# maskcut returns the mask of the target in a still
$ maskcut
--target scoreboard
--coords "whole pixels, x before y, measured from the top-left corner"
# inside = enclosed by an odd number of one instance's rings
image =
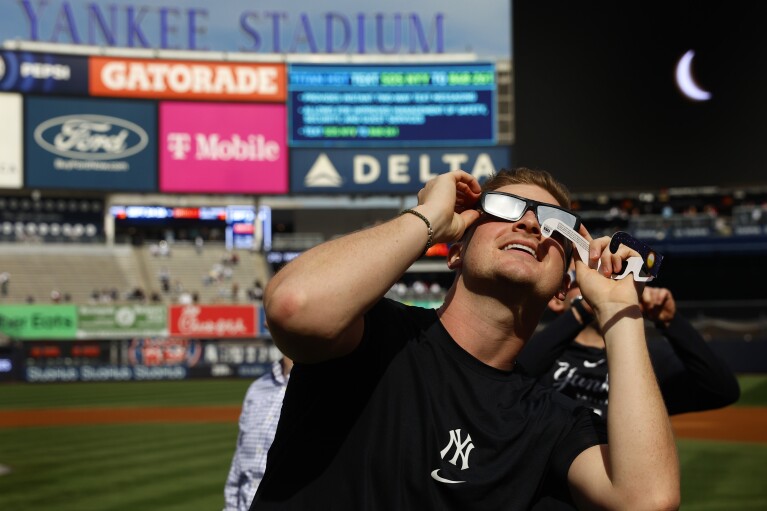
[[[496,74],[494,65],[486,63],[465,64],[391,65],[290,65],[288,73],[289,144],[294,147],[352,147],[490,145],[496,144]]]

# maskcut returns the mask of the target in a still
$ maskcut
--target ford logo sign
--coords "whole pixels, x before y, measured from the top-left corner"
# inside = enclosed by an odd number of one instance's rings
[[[34,132],[34,139],[44,150],[63,157],[88,160],[106,160],[123,159],[136,154],[143,150],[148,145],[148,134],[138,125],[124,119],[94,114],[78,114],[52,118],[38,125]]]

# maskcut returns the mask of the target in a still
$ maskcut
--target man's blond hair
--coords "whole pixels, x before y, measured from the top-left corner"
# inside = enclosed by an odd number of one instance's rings
[[[561,183],[554,178],[549,172],[541,170],[535,170],[523,167],[510,170],[502,169],[485,181],[482,186],[483,191],[491,190],[495,190],[508,185],[521,184],[536,185],[550,193],[557,201],[562,208],[569,209],[571,205],[569,190]]]

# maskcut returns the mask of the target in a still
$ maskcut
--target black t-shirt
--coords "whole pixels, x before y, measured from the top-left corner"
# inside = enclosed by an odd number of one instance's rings
[[[348,356],[318,364],[294,364],[274,442],[269,453],[266,472],[251,509],[415,510],[528,509],[542,496],[554,494],[567,497],[566,473],[576,456],[590,446],[607,442],[603,421],[585,407],[519,373],[501,371],[479,362],[455,343],[439,321],[435,311],[407,306],[383,299],[365,316],[365,333],[359,347]]]
[[[739,386],[735,375],[711,349],[708,344],[688,321],[677,313],[668,326],[657,324],[656,328],[666,339],[649,339],[647,343],[649,354],[669,415],[717,408],[733,403],[739,398]],[[529,340],[516,360],[520,372],[539,378],[544,385],[552,386],[570,397],[583,401],[605,417],[608,403],[609,378],[605,350],[581,345],[573,340],[585,328],[575,318],[571,311],[562,314]]]
[[[609,384],[606,355],[605,350],[586,346],[573,342],[559,357],[546,374],[541,377],[541,381],[545,386],[549,386],[574,399],[585,402],[601,416],[606,417],[608,398]]]

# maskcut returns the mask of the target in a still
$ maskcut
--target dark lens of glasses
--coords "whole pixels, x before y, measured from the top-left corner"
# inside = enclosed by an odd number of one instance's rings
[[[570,228],[577,229],[580,223],[578,217],[572,213],[558,207],[541,203],[536,201],[501,192],[485,192],[482,197],[481,204],[484,211],[499,218],[509,221],[516,221],[520,219],[528,209],[533,209],[540,225],[549,218],[554,218],[561,221]]]

